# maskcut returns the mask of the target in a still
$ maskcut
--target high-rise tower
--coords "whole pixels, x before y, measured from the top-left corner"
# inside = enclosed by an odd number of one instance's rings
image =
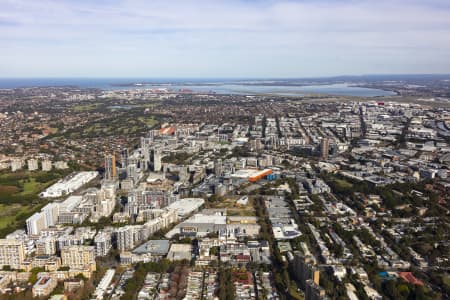
[[[321,142],[321,153],[322,159],[326,160],[328,159],[329,151],[329,139],[327,138],[323,138]]]
[[[122,168],[127,168],[128,164],[129,151],[128,148],[123,148],[121,152],[121,162]]]
[[[105,179],[108,180],[112,180],[117,178],[116,159],[114,154],[109,154],[105,156]]]
[[[153,152],[153,170],[154,172],[158,172],[161,171],[162,163],[162,159],[161,150],[157,149],[154,149]]]

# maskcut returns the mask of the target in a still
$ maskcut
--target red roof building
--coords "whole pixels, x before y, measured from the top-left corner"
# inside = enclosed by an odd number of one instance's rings
[[[421,280],[417,279],[411,272],[399,272],[398,276],[404,280],[405,281],[412,284],[417,285],[423,286],[424,284]]]
[[[175,131],[175,127],[173,126],[169,127],[162,128],[158,131],[160,131],[160,134],[167,135],[173,135]]]

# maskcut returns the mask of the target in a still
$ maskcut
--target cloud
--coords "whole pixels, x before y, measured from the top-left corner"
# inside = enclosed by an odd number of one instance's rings
[[[371,73],[417,73],[450,72],[450,9],[448,1],[392,0],[371,1],[317,0],[292,1],[284,0],[240,1],[236,0],[224,1],[189,0],[153,1],[123,0],[103,1],[73,0],[69,1],[47,0],[4,0],[0,14],[0,74],[5,77],[12,76],[103,76],[113,74],[117,76],[187,77],[196,76],[284,77]]]

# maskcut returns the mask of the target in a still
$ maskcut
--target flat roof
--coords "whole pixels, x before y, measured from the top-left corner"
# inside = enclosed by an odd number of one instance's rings
[[[226,216],[216,215],[206,215],[199,213],[201,214],[196,214],[181,224],[193,224],[197,223],[204,224],[204,223],[209,224],[226,224]]]
[[[132,253],[137,254],[144,254],[149,253],[159,255],[165,255],[168,253],[170,244],[169,240],[149,240],[149,241],[132,250]]]
[[[181,216],[186,215],[194,211],[199,208],[199,207],[205,203],[205,200],[202,198],[184,198],[170,204],[168,207],[170,209],[176,209]]]
[[[237,178],[245,178],[245,179],[251,176],[257,175],[257,174],[261,172],[261,170],[255,169],[240,169],[242,170],[238,170],[230,176]]]
[[[96,171],[81,171],[83,172],[73,173],[60,180],[48,188],[39,195],[42,197],[48,198],[55,197],[59,197],[65,194],[71,193],[85,184],[97,177],[99,173]]]

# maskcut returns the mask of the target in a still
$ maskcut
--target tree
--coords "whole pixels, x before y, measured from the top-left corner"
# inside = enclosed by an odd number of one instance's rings
[[[399,299],[400,297],[400,295],[396,285],[396,281],[392,280],[386,280],[382,286],[384,294],[385,294],[392,299]]]
[[[236,299],[235,298],[235,291],[234,282],[232,274],[232,269],[230,268],[221,268],[219,272],[219,284],[218,293],[219,299],[232,300]]]
[[[400,284],[398,287],[398,292],[402,298],[407,299],[410,293],[410,291],[408,285],[404,284]]]

